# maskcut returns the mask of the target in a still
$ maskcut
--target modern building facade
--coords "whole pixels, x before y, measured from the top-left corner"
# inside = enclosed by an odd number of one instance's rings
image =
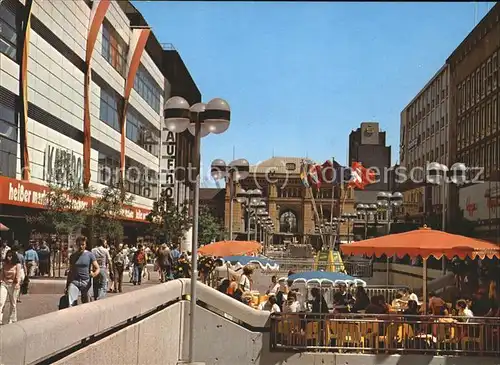
[[[486,183],[461,188],[458,194],[451,194],[453,205],[462,208],[451,211],[456,215],[461,211],[465,219],[474,222],[476,229],[476,234],[497,242],[500,242],[500,221],[498,215],[496,190],[498,190],[500,178],[499,170],[500,162],[500,47],[500,4],[497,3],[450,56],[447,60],[451,73],[450,89],[453,96],[450,107],[451,127],[451,162],[462,162],[471,167],[484,169],[482,177]],[[474,173],[478,173],[480,169],[475,169]],[[482,209],[485,204],[489,209]]]
[[[258,164],[250,166],[250,174],[246,179],[239,181],[238,188],[249,189],[260,189],[263,193],[263,199],[275,227],[274,237],[275,243],[281,243],[285,240],[314,244],[320,239],[315,230],[317,224],[330,220],[332,209],[334,218],[339,216],[342,203],[344,213],[354,213],[354,207],[353,191],[349,189],[346,196],[343,189],[324,186],[318,190],[305,188],[300,178],[300,165],[305,158],[287,157],[273,157]],[[243,237],[249,229],[254,230],[247,225],[247,211],[244,205],[234,201],[233,220],[233,231]],[[229,205],[231,199],[226,192],[225,209],[225,226],[227,231],[230,223]],[[342,224],[340,228],[340,237],[342,241],[347,241],[347,224]],[[315,213],[314,204],[319,216],[319,223]],[[352,236],[352,220],[349,231]]]
[[[50,182],[63,186],[78,184],[91,187],[98,191],[107,186],[114,186],[123,178],[125,190],[134,197],[130,213],[125,219],[139,222],[143,221],[160,193],[160,160],[162,144],[167,144],[170,159],[176,161],[177,141],[173,140],[176,148],[169,147],[168,134],[162,129],[164,101],[170,97],[171,86],[165,71],[165,50],[157,40],[140,13],[127,1],[108,1],[3,0],[0,4],[0,164],[2,193],[0,203],[3,216],[24,217],[26,208],[44,208],[41,196]]]
[[[387,191],[389,187],[389,183],[385,177],[391,166],[391,147],[386,145],[386,132],[381,130],[378,122],[363,122],[360,127],[350,133],[349,138],[349,166],[354,162],[361,162],[366,167],[378,168],[380,175],[380,181],[376,183],[368,185],[364,190],[373,191]]]
[[[412,218],[421,218],[432,213],[441,214],[443,201],[442,189],[430,186],[426,187],[423,185],[427,163],[435,161],[450,166],[449,139],[450,139],[449,116],[450,99],[449,80],[450,73],[448,65],[444,65],[418,93],[408,105],[401,111],[400,138],[400,165],[408,172],[413,171],[410,177],[415,184],[408,184],[409,188],[403,192],[404,201],[401,213]]]

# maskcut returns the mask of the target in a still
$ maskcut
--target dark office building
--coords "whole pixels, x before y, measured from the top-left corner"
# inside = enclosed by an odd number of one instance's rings
[[[391,147],[386,145],[386,132],[380,130],[379,123],[373,122],[363,122],[359,128],[351,132],[349,136],[349,163],[356,162],[361,162],[366,167],[377,167],[380,172],[380,182],[366,186],[365,190],[376,191],[387,191],[389,188],[388,179],[384,178],[384,174],[388,174],[389,169],[391,165]]]

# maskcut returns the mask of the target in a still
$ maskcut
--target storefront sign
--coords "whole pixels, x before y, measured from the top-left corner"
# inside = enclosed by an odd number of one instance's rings
[[[465,188],[460,189],[459,193],[460,203],[460,207],[464,212],[464,218],[471,221],[486,220],[500,218],[500,182],[493,181],[495,182],[487,182],[470,186]]]
[[[48,187],[6,177],[0,176],[0,204],[13,205],[38,209],[45,208],[47,195],[50,191]],[[124,206],[121,216],[123,219],[139,221],[144,221],[151,210],[130,206]],[[71,200],[74,207],[81,210],[90,208],[95,200],[95,198],[79,199],[72,199],[69,195],[67,199]]]
[[[170,198],[174,199],[175,185],[175,173],[176,151],[176,138],[174,133],[168,130],[164,142],[164,149],[163,160],[166,160],[166,166],[162,167],[166,172],[165,181],[161,183],[163,184],[163,188],[166,192],[166,195]]]
[[[82,183],[83,170],[82,157],[75,155],[72,151],[48,144],[47,144],[44,157],[44,180],[48,182],[57,184],[63,186],[73,186]]]

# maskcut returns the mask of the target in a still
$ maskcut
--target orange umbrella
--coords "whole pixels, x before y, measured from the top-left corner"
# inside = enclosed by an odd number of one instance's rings
[[[477,257],[483,259],[486,257],[491,258],[495,257],[500,258],[500,246],[491,243],[473,238],[452,234],[424,227],[417,230],[397,234],[393,234],[348,244],[341,245],[341,249],[344,254],[353,255],[364,255],[380,257],[381,255],[402,257],[408,255],[411,257],[421,256],[426,259],[433,255],[437,260],[444,256],[451,260],[455,255],[462,259],[468,256],[473,259]]]
[[[221,257],[242,255],[253,254],[260,252],[262,248],[261,244],[255,241],[220,241],[205,246],[200,248],[198,251],[199,254],[207,256]]]
[[[383,255],[390,257],[395,255],[400,258],[406,255],[411,257],[422,256],[423,260],[423,307],[427,308],[427,260],[431,255],[438,259],[444,256],[450,259],[456,256],[463,259],[468,256],[473,259],[477,257],[483,258],[487,257],[491,258],[495,257],[500,258],[500,250],[499,246],[485,241],[463,236],[451,234],[441,231],[433,230],[425,226],[417,230],[397,234],[393,234],[357,242],[350,244],[345,244],[340,246],[343,253],[349,255],[366,255],[379,257]],[[389,259],[387,262],[387,281],[389,284]]]

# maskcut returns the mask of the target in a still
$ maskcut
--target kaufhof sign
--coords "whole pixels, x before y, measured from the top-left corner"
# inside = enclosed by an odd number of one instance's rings
[[[46,207],[47,199],[47,195],[51,192],[48,187],[14,179],[5,177],[0,177],[0,204],[13,205],[32,208],[42,209]],[[142,208],[130,206],[124,206],[121,212],[120,217],[127,220],[142,221],[146,221],[146,217],[150,211]],[[80,199],[73,199],[68,194],[67,199],[70,200],[74,208],[82,210],[90,208],[95,200],[94,198]]]
[[[44,155],[44,180],[51,183],[55,183],[62,186],[72,186],[82,183],[83,169],[82,157],[70,150],[47,144]]]
[[[176,150],[176,137],[174,133],[170,131],[166,131],[166,137],[163,143],[162,160],[166,161],[166,166],[162,166],[162,170],[166,171],[164,183],[162,187],[166,192],[166,195],[170,198],[174,199],[176,175],[175,174]]]
[[[500,181],[492,181],[474,185],[464,188],[459,189],[460,208],[464,211],[464,218],[470,221],[486,220],[500,218]]]

